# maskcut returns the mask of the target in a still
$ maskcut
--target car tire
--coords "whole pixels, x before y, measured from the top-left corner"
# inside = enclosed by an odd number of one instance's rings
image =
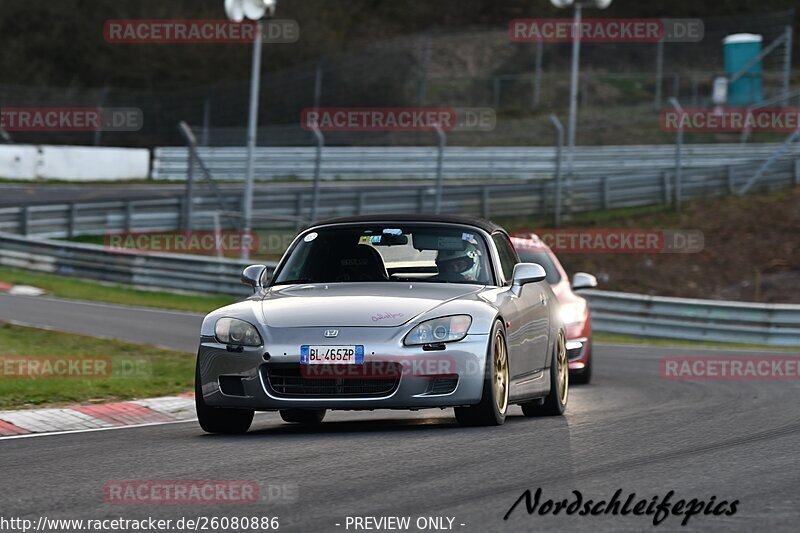
[[[484,382],[481,401],[475,405],[464,407],[454,408],[456,419],[461,426],[496,426],[504,423],[509,403],[509,374],[507,342],[502,322],[496,321],[493,328],[487,354],[484,377]]]
[[[279,411],[281,418],[288,423],[307,424],[309,425],[318,424],[322,422],[326,414],[327,410],[325,409],[285,409]]]
[[[548,394],[544,399],[526,403],[521,405],[523,413],[526,417],[543,416],[559,416],[564,414],[567,405],[569,390],[569,373],[564,334],[560,332],[553,351],[551,364],[549,369],[551,386]]]
[[[254,410],[223,408],[211,407],[205,404],[203,397],[200,379],[199,367],[197,366],[195,380],[195,396],[196,412],[200,426],[206,433],[223,434],[242,434],[247,432],[251,426],[254,415]]]
[[[586,364],[584,368],[580,370],[570,373],[570,381],[572,384],[585,385],[590,383],[592,374],[592,361],[591,350],[590,348],[586,358]]]

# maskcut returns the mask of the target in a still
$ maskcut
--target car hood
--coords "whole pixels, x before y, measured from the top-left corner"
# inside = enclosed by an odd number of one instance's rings
[[[290,285],[270,288],[261,303],[264,321],[269,327],[361,327],[365,326],[386,327],[400,326],[421,314],[429,311],[451,300],[475,294],[481,290],[483,286],[460,284],[382,282],[384,283],[343,283]]]

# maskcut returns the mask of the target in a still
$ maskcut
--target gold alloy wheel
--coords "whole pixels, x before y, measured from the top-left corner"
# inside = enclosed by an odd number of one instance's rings
[[[502,334],[498,331],[495,338],[493,354],[494,366],[495,401],[500,414],[505,413],[508,402],[508,358],[506,346]]]
[[[562,405],[566,404],[568,396],[568,363],[564,337],[563,335],[559,334],[557,360],[557,374],[559,390],[559,400]]]

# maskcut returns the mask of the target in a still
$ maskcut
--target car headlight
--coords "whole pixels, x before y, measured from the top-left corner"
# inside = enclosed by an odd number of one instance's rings
[[[215,329],[215,336],[220,343],[231,345],[248,346],[261,346],[263,341],[255,326],[245,321],[233,318],[221,318],[216,322]]]
[[[412,329],[406,336],[403,343],[408,346],[450,342],[462,340],[466,336],[473,319],[468,315],[455,315],[453,316],[443,317],[430,320],[421,323]]]
[[[586,303],[581,301],[565,304],[560,306],[559,313],[562,320],[565,324],[570,324],[579,323],[583,321],[586,309]]]

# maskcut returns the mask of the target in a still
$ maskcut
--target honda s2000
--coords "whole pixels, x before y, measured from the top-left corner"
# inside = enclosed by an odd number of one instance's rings
[[[454,408],[457,421],[464,425],[502,425],[511,404],[519,404],[526,416],[563,414],[568,401],[568,369],[564,326],[559,317],[558,304],[540,264],[520,263],[506,231],[493,223],[461,217],[388,215],[339,219],[317,224],[299,233],[272,273],[264,265],[253,265],[244,270],[243,280],[255,290],[248,300],[213,311],[203,321],[196,371],[196,400],[199,423],[207,432],[232,433],[248,431],[256,411],[279,411],[285,422],[320,423],[327,410]]]

